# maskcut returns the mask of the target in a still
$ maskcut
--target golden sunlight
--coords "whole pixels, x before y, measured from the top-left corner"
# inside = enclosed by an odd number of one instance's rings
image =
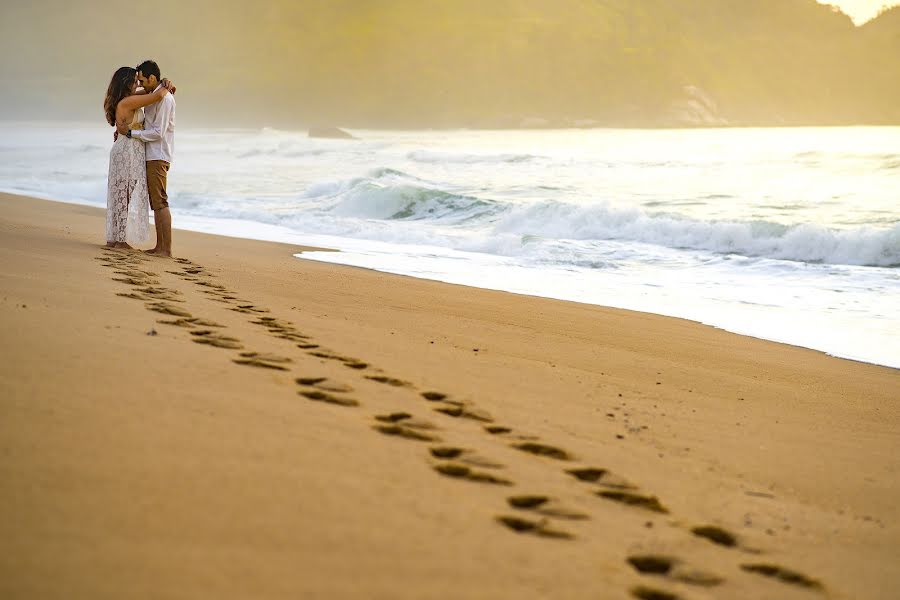
[[[900,4],[897,0],[818,0],[823,4],[832,5],[838,7],[843,12],[852,18],[855,24],[860,25],[870,20],[878,15],[881,10]]]

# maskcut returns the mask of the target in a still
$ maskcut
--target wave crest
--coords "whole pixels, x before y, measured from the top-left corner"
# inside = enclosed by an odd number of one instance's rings
[[[891,267],[900,266],[900,223],[886,230],[864,227],[842,230],[831,229],[812,224],[788,225],[766,221],[711,222],[664,214],[652,215],[635,208],[618,208],[607,205],[585,207],[549,201],[511,211],[494,227],[499,232],[536,235],[561,239],[590,240],[618,240],[633,241],[675,248],[815,263]]]
[[[432,186],[428,182],[398,170],[389,168],[378,168],[369,172],[366,177],[317,184],[307,189],[305,197],[328,197],[328,202],[323,209],[335,216],[388,220],[440,220],[450,224],[475,219],[496,212],[499,208],[498,203],[472,196],[452,193]]]
[[[900,267],[900,223],[888,223],[886,228],[864,227],[834,229],[812,224],[789,225],[765,220],[743,221],[706,221],[670,213],[653,213],[637,207],[619,207],[606,203],[582,205],[557,201],[543,201],[525,205],[486,199],[441,189],[439,185],[396,169],[383,167],[372,170],[363,177],[315,184],[307,188],[304,197],[332,217],[390,221],[417,221],[432,227],[431,232],[441,238],[440,228],[462,224],[476,227],[476,237],[493,236],[495,242],[503,238],[504,253],[517,253],[509,240],[528,240],[528,245],[564,240],[637,242],[675,249],[824,264],[893,267]],[[429,235],[425,229],[416,231],[405,230],[404,234],[420,242]],[[491,240],[485,238],[474,245],[495,254]]]

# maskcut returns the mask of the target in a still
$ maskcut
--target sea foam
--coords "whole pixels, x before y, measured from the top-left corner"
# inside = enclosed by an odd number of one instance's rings
[[[583,204],[549,201],[521,204],[455,193],[431,186],[426,182],[396,169],[375,169],[365,177],[314,184],[305,191],[304,198],[324,200],[319,208],[332,215],[389,221],[428,221],[439,231],[441,227],[461,224],[478,225],[480,236],[514,234],[524,239],[531,237],[561,240],[631,241],[677,249],[698,250],[714,253],[815,263],[888,267],[900,266],[900,223],[883,229],[867,226],[839,229],[806,223],[791,225],[761,219],[741,221],[706,221],[667,212],[651,212],[639,207],[621,207],[605,201],[594,201]],[[413,234],[412,243],[422,243],[421,230]],[[398,241],[397,231],[390,236],[393,241]],[[443,246],[438,234],[433,241]],[[510,246],[504,242],[505,254]],[[480,247],[488,251],[489,243]]]

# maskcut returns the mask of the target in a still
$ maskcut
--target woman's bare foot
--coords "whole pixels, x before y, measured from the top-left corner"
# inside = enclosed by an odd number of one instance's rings
[[[115,247],[115,242],[111,241],[107,241],[106,243],[106,247],[113,248]]]
[[[116,242],[113,247],[115,248],[124,249],[132,249],[133,251],[133,247],[128,244],[129,243],[123,242]]]

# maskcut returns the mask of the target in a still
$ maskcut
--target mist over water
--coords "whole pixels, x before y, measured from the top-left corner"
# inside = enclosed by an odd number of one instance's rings
[[[846,357],[900,368],[900,128],[653,130],[446,131],[352,131],[360,140],[309,139],[305,133],[274,130],[179,130],[169,187],[176,227],[339,248],[344,252],[304,254],[305,258],[360,266],[432,279],[684,317],[747,334],[813,348]],[[0,189],[104,206],[110,131],[101,127],[0,123]]]

